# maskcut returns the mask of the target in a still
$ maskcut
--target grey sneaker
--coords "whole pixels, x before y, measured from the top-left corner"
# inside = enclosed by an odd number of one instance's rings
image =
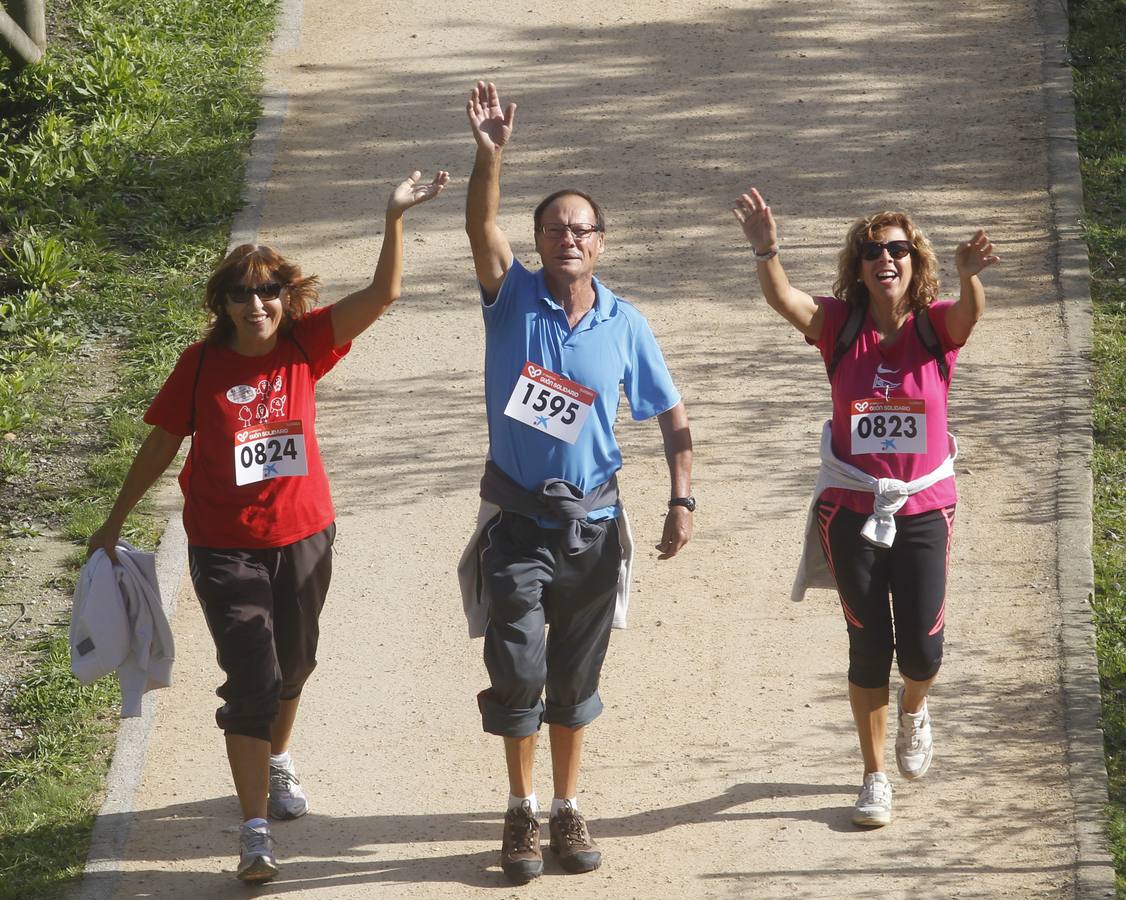
[[[926,702],[918,713],[904,712],[902,704],[904,689],[900,686],[897,697],[898,729],[895,743],[896,759],[899,772],[906,778],[910,780],[921,778],[928,771],[933,755],[933,742],[931,730],[931,720]]]
[[[884,772],[866,773],[852,816],[853,824],[863,826],[883,826],[891,823],[892,789]]]
[[[238,879],[249,882],[263,882],[271,880],[278,874],[279,868],[274,853],[274,843],[268,824],[252,827],[244,823],[240,829],[240,857],[236,875]]]
[[[295,819],[308,813],[308,800],[294,769],[292,762],[288,766],[270,765],[269,777],[268,816],[273,819],[280,820]]]

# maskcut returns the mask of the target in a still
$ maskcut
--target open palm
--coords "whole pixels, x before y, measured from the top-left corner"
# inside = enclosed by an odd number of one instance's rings
[[[512,133],[516,103],[511,103],[502,111],[498,94],[494,83],[478,82],[475,88],[471,90],[467,107],[467,115],[477,143],[487,149],[499,149],[507,143]]]
[[[402,212],[411,207],[434,198],[442,191],[449,179],[448,171],[439,170],[430,183],[421,182],[421,171],[415,171],[396,187],[392,193],[388,203],[388,210]]]

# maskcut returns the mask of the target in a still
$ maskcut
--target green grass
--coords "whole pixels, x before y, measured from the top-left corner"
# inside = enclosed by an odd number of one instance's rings
[[[83,559],[82,543],[104,517],[145,430],[139,417],[185,344],[200,333],[202,285],[225,247],[230,222],[240,198],[245,158],[257,116],[261,58],[277,12],[274,0],[63,0],[51,4],[50,48],[42,64],[15,73],[0,59],[0,397],[0,554],[47,524],[75,542],[71,565]],[[115,729],[117,694],[112,682],[82,688],[69,674],[66,639],[61,635],[37,648],[37,660],[6,711],[28,736],[16,752],[0,756],[0,898],[56,897],[81,872]],[[63,405],[77,391],[92,407],[82,419],[94,437],[93,451],[80,470],[35,471],[32,460],[70,456],[66,426],[74,426]],[[142,513],[129,519],[124,535],[144,547],[154,543],[159,525]],[[77,359],[92,356],[95,369],[112,367],[102,392],[82,383]],[[17,644],[4,640],[0,653],[16,652]],[[67,590],[67,578],[58,578],[55,589]]]
[[[1086,232],[1092,278],[1091,287],[1095,313],[1095,391],[1093,413],[1095,444],[1093,467],[1095,490],[1093,533],[1096,583],[1095,610],[1107,766],[1109,778],[1109,831],[1120,897],[1126,897],[1126,209],[1126,114],[1126,2],[1122,0],[1072,0],[1070,5],[1071,31],[1069,50],[1073,68],[1080,155],[1085,194]]]

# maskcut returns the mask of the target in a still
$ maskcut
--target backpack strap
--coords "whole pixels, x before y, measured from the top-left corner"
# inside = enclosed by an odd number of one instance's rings
[[[193,382],[191,400],[191,411],[189,423],[189,433],[194,435],[196,420],[197,398],[198,386],[200,379],[207,347],[207,342],[205,339],[202,343],[197,368]]]
[[[834,373],[844,355],[856,341],[865,319],[867,312],[867,302],[851,304],[845,322],[837,336],[831,359],[827,366],[828,377],[831,382]]]
[[[949,384],[950,374],[944,350],[941,346],[929,314],[929,308],[924,308],[915,315],[915,327],[918,335],[925,348],[933,356],[938,367],[943,381]]]

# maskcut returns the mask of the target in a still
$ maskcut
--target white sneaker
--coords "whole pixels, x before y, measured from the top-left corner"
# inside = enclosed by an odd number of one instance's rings
[[[922,709],[916,713],[905,712],[902,705],[904,690],[901,685],[897,697],[898,729],[895,743],[896,759],[899,772],[906,778],[910,780],[921,778],[928,771],[933,755],[933,743],[931,729],[931,721],[925,699]]]
[[[307,797],[296,774],[294,765],[291,760],[287,766],[278,765],[271,763],[269,773],[268,816],[272,819],[278,820],[295,819],[308,813],[308,802]]]
[[[855,805],[852,820],[852,824],[864,826],[883,826],[891,823],[892,788],[883,771],[866,774]]]
[[[253,827],[244,822],[240,829],[240,858],[235,876],[240,880],[250,882],[263,882],[271,880],[278,874],[279,869],[274,852],[274,842],[268,824]]]

